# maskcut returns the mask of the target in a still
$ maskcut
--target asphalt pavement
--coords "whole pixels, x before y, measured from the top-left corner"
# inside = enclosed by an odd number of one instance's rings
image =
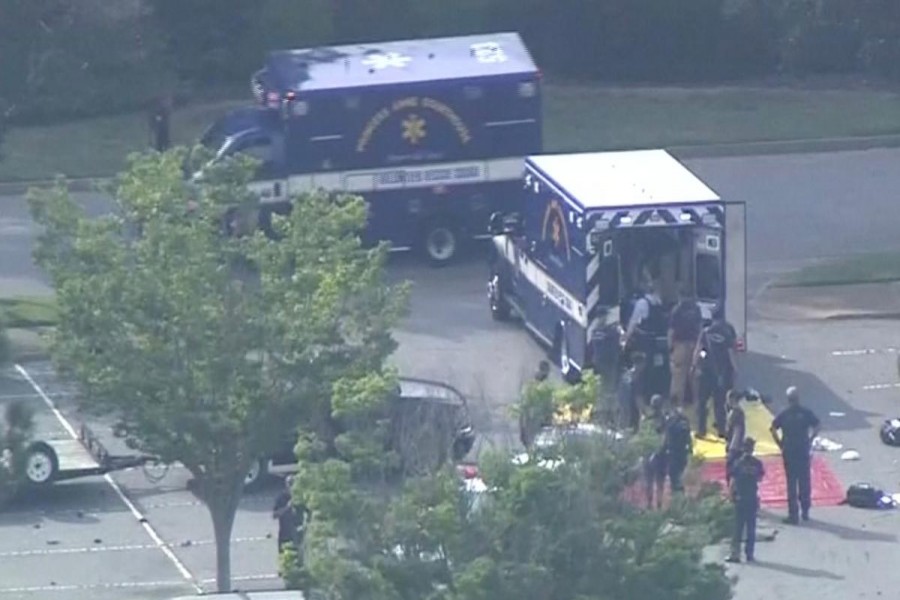
[[[175,468],[157,483],[151,479],[159,473],[136,470],[61,484],[0,514],[0,598],[161,598],[211,588],[215,565],[210,520],[204,508],[186,488],[187,473]],[[758,306],[772,277],[824,256],[898,249],[893,192],[900,187],[899,150],[870,150],[865,152],[687,160],[687,164],[725,197],[748,202],[749,282],[753,306]],[[860,452],[862,460],[850,463],[829,455],[833,467],[845,484],[865,479],[895,492],[897,452],[881,445],[874,430],[884,417],[897,416],[893,400],[897,395],[895,324],[888,321],[775,321],[751,309],[749,352],[743,359],[741,382],[776,396],[789,384],[798,385],[812,408],[824,418],[826,436]],[[404,375],[444,379],[466,393],[485,445],[515,445],[516,431],[508,412],[523,381],[530,376],[543,354],[535,342],[516,325],[495,323],[490,318],[485,299],[485,267],[479,259],[436,271],[402,258],[390,267],[394,276],[413,280],[412,312],[395,334],[401,346],[393,359]],[[737,567],[737,600],[810,597],[839,598],[889,597],[897,584],[892,568],[899,514],[838,507],[816,511],[811,525],[779,530],[774,542],[763,542],[758,549],[759,565]],[[235,528],[233,569],[238,587],[277,587],[274,528],[269,512],[275,489],[245,497]],[[0,198],[0,286],[4,295],[39,293],[48,289],[29,259],[35,231],[22,198]],[[39,411],[41,432],[64,437],[66,429],[33,385],[13,370],[0,383],[0,401],[26,397]],[[56,380],[47,365],[27,364],[26,372],[69,421],[79,423],[73,389]],[[108,201],[98,195],[80,194],[76,197],[95,215],[108,207]],[[91,422],[99,434],[109,430],[101,423]]]

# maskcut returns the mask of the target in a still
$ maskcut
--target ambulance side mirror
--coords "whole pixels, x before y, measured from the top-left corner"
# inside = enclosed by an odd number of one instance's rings
[[[499,235],[503,233],[503,215],[499,212],[494,212],[490,217],[488,227],[488,232],[492,235]]]

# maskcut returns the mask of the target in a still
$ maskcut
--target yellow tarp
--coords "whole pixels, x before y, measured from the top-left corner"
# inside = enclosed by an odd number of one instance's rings
[[[745,412],[747,428],[746,436],[756,439],[756,444],[754,454],[758,456],[766,456],[781,455],[780,450],[772,438],[769,429],[773,420],[773,415],[762,402],[742,402],[741,405]],[[726,450],[725,441],[711,436],[707,439],[699,439],[694,437],[694,454],[708,460],[722,459],[726,458]],[[710,423],[706,431],[715,432],[712,415],[710,415]]]

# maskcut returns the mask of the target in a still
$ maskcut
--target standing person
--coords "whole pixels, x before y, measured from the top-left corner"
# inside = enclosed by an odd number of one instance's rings
[[[753,455],[756,440],[748,437],[743,440],[741,454],[730,467],[731,493],[735,508],[735,525],[731,543],[731,551],[726,561],[732,563],[741,563],[740,554],[741,541],[745,538],[745,554],[748,562],[754,561],[754,555],[756,532],[756,524],[759,507],[758,487],[764,476],[764,468],[762,462]]]
[[[653,433],[657,436],[658,446],[644,458],[645,495],[648,509],[653,509],[655,497],[657,509],[661,509],[665,482],[667,471],[667,456],[664,441],[665,428],[667,416],[663,397],[657,394],[652,397],[650,403],[651,409],[645,421],[647,427],[651,428]]]
[[[529,410],[520,404],[519,419],[519,431],[520,441],[526,449],[530,448],[535,436],[541,428],[552,424],[553,415],[540,415],[532,414],[533,410]],[[533,383],[539,384],[546,381],[550,374],[550,363],[546,360],[541,360],[533,378]]]
[[[678,292],[678,302],[673,309],[669,319],[668,342],[670,353],[670,369],[671,373],[670,396],[670,403],[683,406],[692,402],[694,393],[691,374],[693,357],[703,325],[702,314],[699,305],[694,298],[690,296],[689,291],[686,285],[682,285]]]
[[[150,117],[150,128],[152,140],[151,144],[156,151],[160,152],[164,152],[169,149],[170,143],[170,128],[171,102],[168,96],[157,98],[153,105]]]
[[[667,319],[662,300],[658,292],[658,279],[649,274],[645,280],[645,293],[635,303],[623,341],[625,347],[630,353],[641,352],[646,356],[644,387],[647,394],[665,394],[669,392],[668,369],[668,361],[665,352],[660,349],[658,339],[666,337]]]
[[[787,484],[788,507],[789,513],[783,522],[793,524],[799,523],[798,512],[804,521],[809,520],[809,512],[811,505],[811,442],[818,435],[820,424],[818,417],[809,409],[801,405],[799,392],[796,387],[792,386],[786,389],[788,407],[776,416],[770,428],[772,436],[782,453]]]
[[[305,525],[309,512],[305,506],[296,502],[292,496],[293,475],[285,478],[285,487],[276,499],[273,511],[273,518],[279,521],[277,544],[279,555],[287,544],[294,544],[298,553],[301,553]]]
[[[664,444],[665,448],[668,473],[670,482],[670,487],[673,494],[684,492],[683,476],[693,451],[693,440],[689,421],[681,407],[675,407],[670,417],[666,420]]]
[[[726,423],[726,480],[729,480],[730,467],[743,453],[744,442],[746,433],[746,419],[744,411],[740,404],[738,393],[734,390],[730,390],[727,394],[727,401],[728,413]]]
[[[701,377],[707,377],[712,389],[715,427],[719,436],[725,438],[725,428],[726,412],[725,405],[727,392],[733,388],[737,372],[736,347],[737,335],[733,326],[724,319],[724,307],[720,305],[715,308],[712,323],[704,329],[698,340],[693,361],[694,368],[702,366]],[[702,418],[698,426],[698,434],[702,437],[706,435],[706,422],[707,398],[701,398],[698,404],[698,418],[702,407]]]

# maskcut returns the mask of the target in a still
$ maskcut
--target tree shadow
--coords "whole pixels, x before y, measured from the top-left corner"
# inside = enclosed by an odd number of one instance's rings
[[[873,418],[881,418],[880,414],[857,409],[849,404],[846,400],[832,391],[818,376],[794,367],[795,361],[764,354],[749,352],[742,359],[738,385],[740,389],[753,388],[772,401],[768,407],[775,414],[786,406],[784,391],[790,386],[795,386],[799,389],[802,402],[815,413],[823,423],[823,432],[841,432],[873,428],[869,421]],[[845,415],[839,419],[828,419],[829,412],[840,412]]]
[[[765,569],[799,577],[822,579],[828,579],[838,581],[845,580],[844,576],[838,575],[825,570],[817,569],[810,569],[791,565],[787,565],[758,560],[752,563],[748,563],[749,566]]]

